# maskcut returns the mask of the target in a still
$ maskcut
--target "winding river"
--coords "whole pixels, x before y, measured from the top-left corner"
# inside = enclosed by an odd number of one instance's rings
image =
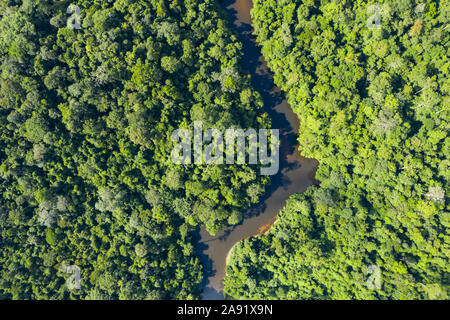
[[[229,18],[230,28],[234,29],[243,46],[242,68],[251,74],[253,87],[261,94],[264,104],[264,109],[270,116],[272,120],[272,128],[280,129],[280,172],[273,177],[271,185],[259,205],[247,210],[242,223],[225,229],[215,236],[211,236],[204,227],[200,229],[196,249],[199,255],[205,271],[205,278],[202,285],[204,300],[224,298],[222,281],[225,276],[226,258],[232,247],[238,242],[246,238],[266,232],[275,221],[278,213],[284,206],[291,194],[304,192],[309,185],[315,184],[314,175],[318,164],[316,160],[302,157],[299,152],[297,142],[299,121],[280,91],[274,84],[272,76],[268,69],[252,34],[252,29],[250,13],[252,6],[252,0],[227,0],[221,2]]]

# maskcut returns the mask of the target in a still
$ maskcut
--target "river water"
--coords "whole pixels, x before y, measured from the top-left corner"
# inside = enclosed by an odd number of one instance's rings
[[[293,112],[279,89],[275,87],[271,73],[268,69],[252,34],[250,11],[252,7],[252,0],[228,0],[220,2],[228,15],[230,26],[238,35],[239,40],[243,45],[243,54],[241,65],[243,69],[251,74],[253,88],[261,94],[264,104],[264,110],[271,116],[273,129],[280,129],[280,172],[272,178],[272,182],[260,204],[250,209],[245,213],[243,222],[238,225],[226,228],[213,237],[202,227],[199,232],[196,247],[205,271],[205,278],[202,285],[204,300],[224,298],[222,281],[225,276],[226,258],[229,251],[236,243],[246,238],[260,234],[268,230],[275,221],[278,214],[291,194],[304,192],[309,185],[315,184],[314,175],[318,164],[316,160],[302,157],[299,152],[297,140],[299,125],[299,120]]]

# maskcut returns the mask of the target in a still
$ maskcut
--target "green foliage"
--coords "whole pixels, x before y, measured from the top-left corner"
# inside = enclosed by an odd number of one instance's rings
[[[292,196],[268,235],[246,240],[235,247],[228,266],[224,292],[230,298],[269,299],[448,299],[449,295],[449,179],[449,87],[448,20],[449,8],[448,1],[435,1],[425,6],[417,1],[383,1],[377,4],[381,15],[381,28],[367,28],[367,7],[365,1],[345,1],[255,0],[252,13],[258,41],[269,66],[275,74],[275,81],[288,95],[290,103],[300,120],[300,150],[304,156],[318,159],[320,164],[316,177],[322,183],[309,189],[305,194]],[[381,272],[381,279],[376,279],[375,285],[366,283],[377,266]]]
[[[207,225],[210,232],[218,232],[225,224],[240,222],[236,214],[258,200],[259,192],[246,195],[245,190],[254,184],[263,190],[269,179],[255,175],[256,166],[174,166],[169,159],[174,144],[169,140],[174,130],[198,120],[222,130],[231,126],[259,128],[259,123],[269,124],[262,110],[259,95],[251,89],[249,79],[238,69],[240,45],[221,18],[215,1],[124,0],[110,1],[81,0],[72,2],[81,8],[81,29],[69,29],[67,25],[66,2],[10,0],[0,4],[0,207],[0,230],[2,242],[0,253],[0,299],[190,299],[198,297],[202,268],[192,244],[195,227],[201,224]],[[68,274],[57,272],[62,263],[77,265],[81,271],[81,289],[75,295],[69,292],[65,283]],[[225,194],[234,183],[241,201],[230,201]],[[217,73],[233,78],[222,83],[213,79]],[[253,172],[252,178],[242,181],[239,172]],[[240,99],[245,92],[245,103]]]

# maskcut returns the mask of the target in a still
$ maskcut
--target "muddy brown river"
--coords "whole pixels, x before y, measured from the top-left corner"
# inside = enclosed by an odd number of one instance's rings
[[[275,87],[271,73],[268,69],[252,34],[252,29],[250,13],[252,6],[252,0],[229,0],[220,2],[228,15],[230,27],[236,32],[243,46],[242,68],[251,74],[253,87],[261,94],[264,104],[264,110],[271,116],[273,129],[280,129],[280,171],[273,179],[269,188],[259,204],[245,212],[243,222],[238,225],[226,228],[213,237],[202,227],[199,232],[196,248],[204,268],[205,278],[202,284],[204,300],[217,299],[224,299],[222,281],[225,276],[226,258],[229,251],[236,243],[246,238],[258,235],[268,230],[275,221],[278,214],[285,204],[290,195],[303,192],[311,185],[315,183],[314,174],[318,164],[316,160],[302,157],[299,152],[297,140],[299,125],[299,120],[290,107],[279,89]]]

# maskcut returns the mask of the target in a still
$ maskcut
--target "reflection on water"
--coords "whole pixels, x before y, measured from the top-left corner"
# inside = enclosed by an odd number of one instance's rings
[[[266,231],[268,226],[272,225],[278,213],[284,206],[291,194],[304,192],[309,185],[315,184],[314,174],[318,164],[316,160],[303,158],[298,151],[297,139],[299,124],[298,118],[293,112],[280,91],[273,83],[272,75],[269,71],[252,34],[250,11],[252,4],[251,0],[228,0],[222,2],[222,6],[226,11],[230,20],[230,25],[236,32],[243,46],[242,68],[251,74],[253,87],[261,94],[264,104],[264,110],[271,116],[273,129],[280,129],[280,172],[272,178],[272,182],[260,204],[246,211],[244,221],[239,225],[226,228],[214,236],[209,235],[203,226],[198,233],[199,240],[196,249],[201,258],[205,273],[203,299],[223,299],[222,288],[222,281],[225,275],[226,257],[230,249],[239,241]]]

